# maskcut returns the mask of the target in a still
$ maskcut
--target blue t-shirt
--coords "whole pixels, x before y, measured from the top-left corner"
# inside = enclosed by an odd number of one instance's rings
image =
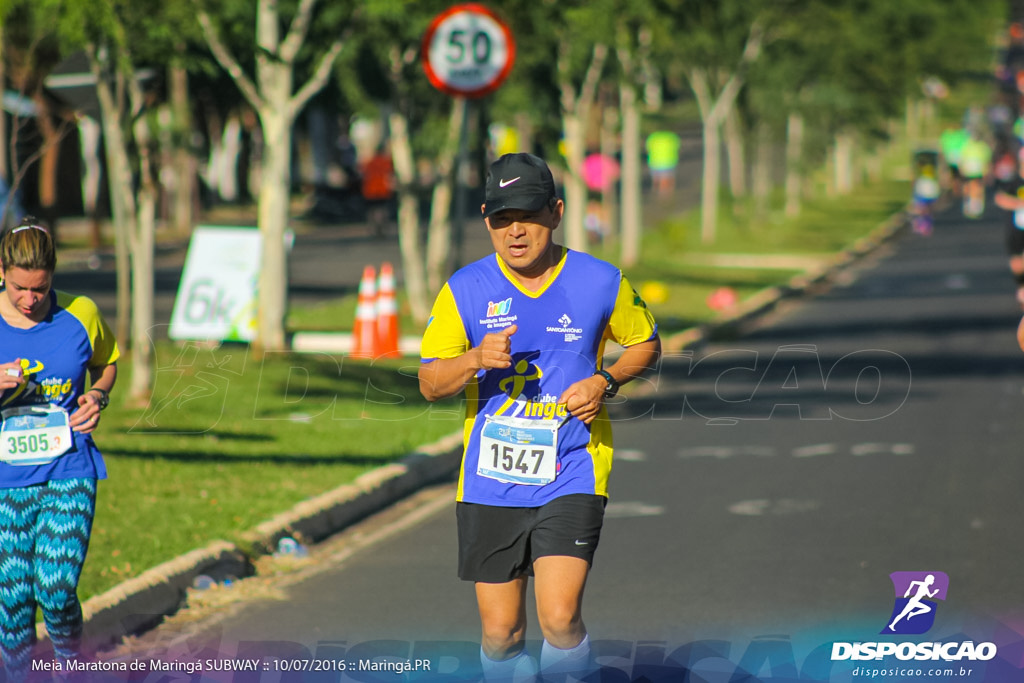
[[[511,336],[512,368],[481,372],[466,387],[465,449],[457,496],[458,501],[502,506],[537,507],[566,494],[583,493],[606,496],[612,456],[611,431],[605,408],[590,426],[572,417],[557,432],[557,460],[555,480],[541,485],[503,481],[479,474],[480,457],[493,457],[481,440],[481,431],[487,415],[530,420],[559,420],[567,415],[565,406],[555,404],[568,386],[595,373],[608,339],[627,347],[656,337],[656,325],[646,306],[616,267],[580,252],[565,250],[559,263],[540,291],[527,291],[506,269],[498,255],[490,255],[455,272],[436,300],[422,341],[422,362],[456,357],[481,343],[484,336],[515,324],[518,330]],[[517,464],[527,476],[526,465],[529,459]]]
[[[43,403],[63,408],[70,414],[78,409],[77,399],[85,390],[90,368],[99,368],[115,363],[120,354],[113,334],[91,299],[50,290],[51,306],[46,318],[29,329],[14,328],[0,318],[0,363],[21,359],[26,386],[5,391],[0,397],[0,409]],[[50,480],[76,478],[106,478],[106,469],[101,454],[90,435],[72,431],[73,444],[69,450],[51,462],[39,465],[17,465],[0,461],[0,488],[12,488],[44,483]]]

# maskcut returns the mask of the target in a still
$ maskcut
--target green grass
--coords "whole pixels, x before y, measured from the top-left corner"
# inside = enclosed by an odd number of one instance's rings
[[[331,331],[339,329],[336,321],[354,321],[358,299],[358,295],[347,295],[330,301],[315,305],[290,309],[287,316],[286,323],[287,329],[295,331]],[[345,329],[351,329],[350,323]],[[403,326],[399,329],[410,329]]]
[[[711,320],[717,313],[707,306],[707,296],[720,287],[732,287],[741,301],[766,287],[784,284],[801,271],[781,268],[736,268],[695,265],[703,256],[719,254],[819,256],[825,259],[851,245],[905,205],[909,191],[909,183],[891,181],[858,188],[853,195],[832,200],[807,201],[797,219],[787,221],[779,210],[771,210],[763,221],[754,220],[748,207],[739,213],[728,200],[722,203],[715,243],[708,245],[701,241],[699,211],[693,211],[666,221],[645,236],[639,265],[624,270],[631,283],[643,294],[663,330],[676,331]],[[668,296],[662,302],[649,296],[652,285],[664,287]],[[617,254],[607,250],[602,256],[614,261]]]
[[[147,409],[132,409],[112,401],[96,438],[108,464],[109,479],[101,483],[94,534],[79,590],[83,597],[96,594],[139,572],[218,538],[234,540],[238,534],[305,499],[347,483],[365,471],[395,459],[459,428],[458,402],[430,405],[420,398],[415,377],[416,359],[375,362],[346,360],[319,354],[270,354],[260,361],[241,346],[210,347],[167,343],[159,346],[155,394]],[[130,366],[123,362],[120,383],[127,385]]]
[[[358,295],[352,294],[318,304],[289,310],[286,321],[287,331],[321,332],[332,331],[351,331],[352,323],[355,319]],[[412,317],[403,292],[396,292],[396,301],[399,307],[399,329],[404,334],[411,334],[419,327]]]
[[[416,377],[416,358],[373,363],[323,354],[277,353],[258,359],[243,345],[159,344],[154,398],[146,408],[128,408],[115,396],[96,437],[111,474],[101,485],[92,543],[79,590],[83,600],[160,563],[217,539],[236,539],[244,531],[303,500],[349,482],[362,473],[460,428],[459,400],[431,406],[420,397]],[[763,288],[788,281],[795,270],[727,268],[693,264],[703,255],[718,253],[831,255],[855,242],[904,205],[909,191],[906,181],[889,181],[868,187],[860,186],[850,197],[806,202],[799,220],[787,221],[774,206],[762,220],[754,220],[751,208],[723,203],[715,245],[703,245],[696,211],[664,222],[646,233],[641,264],[626,271],[637,288],[660,282],[670,295],[663,302],[648,300],[665,336],[714,317],[705,300],[717,287],[730,286],[743,298]],[[353,320],[356,300],[351,297],[290,312],[289,329],[325,329],[321,321]],[[130,366],[124,361],[119,382],[126,387]],[[410,334],[418,328],[405,317],[400,328]],[[898,149],[893,165],[910,158]],[[617,252],[597,253],[618,262]]]

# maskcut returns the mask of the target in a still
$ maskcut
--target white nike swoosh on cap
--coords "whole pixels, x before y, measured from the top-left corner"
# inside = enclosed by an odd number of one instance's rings
[[[517,176],[517,177],[507,181],[503,179],[499,180],[499,188],[503,188],[515,182],[521,178],[521,176]]]

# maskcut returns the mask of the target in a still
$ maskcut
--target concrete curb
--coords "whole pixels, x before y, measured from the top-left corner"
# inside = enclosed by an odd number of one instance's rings
[[[281,537],[291,536],[305,543],[318,542],[421,488],[453,475],[461,461],[462,435],[460,430],[393,463],[367,472],[353,482],[303,502],[242,534],[239,543],[216,541],[149,570],[84,603],[86,640],[94,647],[103,648],[151,628],[186,605],[188,591],[196,577],[205,574],[216,580],[252,575],[254,559],[274,552]],[[787,285],[764,289],[709,323],[677,333],[663,340],[664,349],[674,351],[699,346],[774,308],[782,300],[802,294],[813,285],[822,283],[899,233],[907,225],[904,212],[894,215],[869,234],[816,270],[793,277]],[[39,625],[39,638],[45,638],[45,629]]]
[[[315,543],[429,484],[439,481],[456,470],[461,460],[462,432],[458,431],[403,458],[400,462],[382,466],[363,474],[353,482],[298,504],[242,535],[242,543],[249,546],[251,555],[273,554],[281,537],[290,536],[307,543]]]
[[[144,631],[158,624],[164,616],[172,614],[180,609],[196,576],[204,574],[215,576],[243,576],[251,571],[251,563],[237,545],[224,541],[215,541],[205,547],[193,551],[146,571],[139,576],[125,582],[83,604],[85,620],[85,639],[95,647],[105,647],[120,641],[124,637]]]
[[[151,628],[186,605],[188,590],[197,576],[207,575],[218,581],[252,575],[254,559],[274,552],[280,537],[291,536],[307,544],[319,541],[360,520],[425,486],[442,480],[456,470],[461,459],[462,431],[449,435],[405,457],[399,462],[377,468],[358,477],[355,481],[303,502],[242,534],[238,544],[219,540],[153,568],[84,603],[85,639],[94,648],[108,647],[129,636]],[[44,627],[39,625],[40,638],[45,637]]]
[[[720,315],[708,323],[682,331],[663,340],[663,346],[666,351],[678,352],[684,349],[698,347],[713,340],[725,338],[738,333],[740,326],[771,311],[782,301],[803,295],[813,286],[824,284],[842,271],[905,230],[908,224],[905,211],[894,214],[870,233],[817,268],[794,276],[784,285],[770,287],[760,291]]]

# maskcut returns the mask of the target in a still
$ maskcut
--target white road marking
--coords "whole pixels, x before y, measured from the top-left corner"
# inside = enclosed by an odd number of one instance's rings
[[[875,455],[880,454],[911,455],[916,451],[913,445],[904,443],[898,444],[870,443],[855,444],[851,449],[851,453],[856,456]]]
[[[837,446],[834,444],[816,444],[797,448],[792,451],[792,456],[799,458],[804,458],[825,455],[834,455],[837,451]]]
[[[778,516],[803,513],[814,511],[820,507],[820,502],[811,500],[803,500],[783,498],[778,500],[762,499],[755,499],[734,503],[728,507],[729,512],[739,515],[752,516],[774,515]]]
[[[605,518],[612,518],[641,517],[648,516],[658,516],[664,514],[665,510],[664,506],[650,504],[639,501],[622,501],[620,502],[610,502],[605,509]]]
[[[697,446],[679,449],[677,456],[684,459],[708,458],[721,460],[736,457],[773,457],[779,454],[775,448],[768,446],[749,445],[732,447],[724,446]],[[909,443],[861,443],[849,446],[849,454],[854,456],[885,455],[895,455],[902,456],[916,454],[916,445]],[[788,453],[794,458],[807,458],[823,456],[839,456],[845,454],[839,445],[831,443],[823,443],[796,447]]]
[[[753,500],[743,501],[728,506],[729,512],[740,515],[755,516],[763,515],[771,504],[771,501],[764,499],[757,499]]]
[[[884,444],[874,443],[864,443],[855,445],[851,449],[851,453],[856,456],[862,456],[882,453],[886,452],[887,448]]]
[[[761,446],[719,447],[711,446],[709,447],[694,447],[681,449],[678,453],[679,457],[684,458],[711,458],[722,459],[740,456],[767,457],[775,456],[777,453],[773,447]]]
[[[696,458],[709,457],[723,459],[734,455],[734,449],[726,447],[694,447],[690,448],[680,449],[679,456],[683,458]]]
[[[642,462],[647,460],[647,456],[644,451],[637,449],[615,449],[614,453],[614,457],[616,461]]]

